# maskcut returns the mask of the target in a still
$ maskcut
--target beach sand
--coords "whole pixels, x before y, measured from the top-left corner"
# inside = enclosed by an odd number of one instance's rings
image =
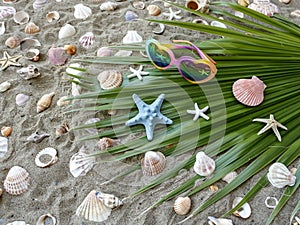
[[[69,160],[84,144],[88,149],[94,142],[78,142],[82,132],[71,131],[57,139],[55,132],[56,128],[65,122],[71,128],[84,121],[79,119],[84,115],[77,113],[66,113],[67,109],[56,105],[58,99],[63,96],[71,96],[71,84],[63,74],[72,57],[69,57],[68,62],[62,66],[55,66],[50,64],[47,55],[47,51],[51,46],[62,47],[67,44],[73,44],[77,46],[77,54],[73,57],[85,55],[94,56],[99,48],[105,46],[120,44],[128,30],[136,30],[145,40],[151,37],[163,41],[168,41],[174,39],[184,39],[194,41],[204,40],[209,37],[199,32],[189,31],[173,27],[167,27],[163,35],[156,35],[152,31],[158,27],[151,26],[148,21],[125,21],[125,14],[129,9],[138,14],[139,18],[148,18],[147,10],[138,10],[132,7],[131,1],[118,2],[119,6],[115,11],[103,12],[99,10],[100,3],[96,3],[91,0],[63,0],[59,2],[51,0],[39,11],[33,11],[33,1],[18,0],[15,4],[11,4],[17,11],[24,10],[30,15],[30,20],[40,27],[40,33],[29,35],[24,33],[25,24],[20,26],[14,22],[12,17],[4,18],[6,30],[0,37],[1,42],[0,55],[5,50],[11,55],[16,55],[21,53],[20,47],[10,49],[3,44],[8,37],[15,35],[21,39],[29,37],[38,39],[41,43],[41,57],[39,61],[34,63],[23,58],[18,61],[24,66],[34,64],[39,70],[42,76],[29,80],[24,80],[15,72],[20,68],[12,66],[5,70],[0,72],[0,82],[9,81],[13,84],[10,89],[0,94],[1,126],[11,126],[13,130],[11,135],[8,139],[9,143],[8,153],[0,160],[0,186],[3,190],[3,194],[0,198],[0,225],[4,225],[15,220],[23,220],[27,223],[33,225],[41,215],[49,213],[57,218],[57,224],[64,225],[92,225],[96,224],[115,225],[168,225],[175,224],[186,217],[174,214],[173,208],[173,199],[142,215],[139,214],[165,194],[169,192],[193,175],[192,171],[182,171],[177,177],[162,185],[132,199],[125,200],[123,207],[113,210],[109,219],[101,223],[87,221],[75,215],[76,210],[88,193],[94,189],[113,194],[122,199],[149,182],[154,178],[143,178],[141,171],[137,171],[121,179],[106,185],[99,185],[131,166],[122,162],[110,163],[97,163],[91,171],[85,176],[74,178],[69,171]],[[249,203],[252,209],[252,214],[250,218],[245,220],[232,216],[227,217],[233,220],[234,224],[253,225],[262,225],[273,210],[266,208],[264,201],[267,196],[280,198],[283,190],[274,188],[269,185],[265,188]],[[207,224],[207,216],[219,217],[231,208],[234,197],[243,196],[263,174],[263,171],[252,178],[237,190],[193,218],[183,224],[190,225]],[[18,196],[12,196],[4,191],[3,182],[10,168],[15,165],[19,165],[27,170],[31,178],[29,190]],[[37,152],[47,147],[54,147],[58,152],[58,162],[48,168],[39,168],[33,163]],[[298,191],[273,223],[279,225],[286,225],[289,221],[290,214],[300,198]],[[300,25],[300,20],[290,16],[290,12],[300,7],[300,1],[292,0],[290,4],[286,5],[273,0],[280,8],[282,14]],[[36,104],[41,96],[51,92],[56,92],[50,108],[40,113],[36,113]],[[75,19],[73,6],[79,3],[83,3],[92,9],[93,15],[86,19]],[[215,193],[210,190],[206,189],[192,196],[192,209],[194,209]],[[95,36],[95,42],[88,50],[80,46],[79,38],[87,32],[93,32]],[[58,33],[61,27],[67,23],[73,25],[76,30],[76,34],[68,38],[58,39]],[[51,135],[39,143],[27,142],[27,137],[36,131],[49,133]],[[19,92],[30,96],[30,100],[22,107],[16,105],[15,98]],[[60,19],[51,23],[46,22],[45,14],[56,9],[60,14]],[[167,167],[171,168],[175,163],[189,157],[184,155],[176,158],[168,158]],[[107,65],[91,65],[93,69],[100,72],[108,67]],[[181,14],[184,21],[191,21],[194,17],[185,12]],[[161,3],[157,2],[165,13],[168,9]],[[215,184],[220,188],[224,186],[225,182],[219,182]],[[124,72],[129,72],[129,66],[122,66]],[[95,117],[92,113],[84,119]],[[145,1],[146,5],[151,5],[151,1]],[[161,15],[157,18],[168,19]]]

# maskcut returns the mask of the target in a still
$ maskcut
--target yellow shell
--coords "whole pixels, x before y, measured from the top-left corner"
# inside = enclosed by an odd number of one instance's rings
[[[13,166],[9,171],[4,182],[4,187],[7,192],[12,195],[19,195],[27,191],[29,186],[29,182],[30,178],[28,173],[24,168],[17,166]]]
[[[97,78],[100,84],[100,87],[105,90],[110,89],[112,89],[121,86],[123,80],[121,72],[113,70],[107,70],[100,73]]]
[[[25,29],[25,33],[28,34],[34,34],[39,32],[40,30],[40,29],[37,25],[32,22],[30,22],[26,25]]]
[[[65,45],[64,48],[65,52],[70,55],[75,55],[76,53],[76,46],[71,44],[69,45]]]
[[[50,107],[52,100],[52,99],[55,94],[56,93],[52,92],[51,93],[43,95],[39,101],[37,103],[37,112],[39,113],[45,110]]]
[[[190,211],[191,205],[191,199],[188,197],[179,197],[175,200],[174,207],[173,205],[174,211],[177,213],[175,214],[181,215],[185,215]]]
[[[242,6],[247,7],[249,4],[250,3],[249,0],[238,0],[237,3]]]
[[[6,137],[10,136],[12,131],[12,127],[7,127],[5,126],[1,128],[1,134],[5,137]]]
[[[161,12],[161,11],[160,7],[159,7],[155,5],[149,5],[147,8],[149,15],[154,16],[158,16]]]
[[[149,151],[147,152],[146,152],[145,156],[141,161],[141,165],[143,174],[146,176],[151,176],[156,175],[160,173],[164,170],[166,163],[166,159],[164,155],[160,152]]]

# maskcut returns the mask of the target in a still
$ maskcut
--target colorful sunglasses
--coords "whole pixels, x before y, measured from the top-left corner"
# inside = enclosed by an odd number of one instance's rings
[[[180,42],[189,44],[190,46],[179,45],[175,44],[161,44],[157,41],[153,39],[146,40],[146,50],[147,54],[153,65],[157,68],[161,70],[165,70],[175,64],[182,77],[191,83],[198,84],[206,82],[212,79],[216,75],[217,69],[215,65],[215,61],[208,56],[200,50],[197,46],[192,43],[188,41],[182,40],[172,40],[176,43]],[[191,56],[182,56],[176,59],[174,54],[171,49],[182,49],[195,50],[202,59],[196,59]]]

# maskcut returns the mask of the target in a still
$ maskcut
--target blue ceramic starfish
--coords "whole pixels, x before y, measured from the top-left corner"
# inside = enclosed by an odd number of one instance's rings
[[[150,105],[146,104],[145,102],[141,100],[137,94],[133,94],[133,96],[132,97],[134,101],[138,108],[139,112],[136,116],[126,122],[126,126],[130,126],[138,124],[141,124],[145,126],[147,138],[150,142],[153,138],[153,133],[156,125],[159,124],[172,124],[173,122],[172,120],[161,114],[160,109],[165,96],[164,94],[159,95],[159,97]]]

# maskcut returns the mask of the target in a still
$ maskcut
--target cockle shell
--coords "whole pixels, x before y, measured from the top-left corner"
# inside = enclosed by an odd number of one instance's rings
[[[14,36],[9,37],[5,42],[5,45],[10,48],[14,48],[20,45],[20,39]]]
[[[233,94],[236,99],[243,104],[249,106],[256,106],[262,103],[262,102],[264,98],[264,91],[266,87],[266,85],[260,79],[253,75],[251,79],[240,79],[234,82],[234,83],[232,87]]]
[[[37,221],[36,225],[48,225],[48,223],[49,225],[48,218],[50,218],[52,222],[53,223],[49,223],[52,225],[56,225],[56,218],[50,214],[48,213],[49,214],[45,214],[39,217]]]
[[[99,191],[96,192],[96,197],[102,200],[103,204],[109,208],[111,208],[112,209],[120,206],[123,205],[123,202],[117,197],[111,194],[107,194]]]
[[[273,186],[277,188],[282,188],[288,185],[289,186],[294,186],[294,185],[296,181],[296,176],[293,175],[284,164],[277,162],[270,166],[269,171],[267,175],[267,177],[269,181],[272,185]]]
[[[43,168],[54,164],[58,161],[57,152],[57,150],[53,148],[49,147],[46,148],[42,150],[36,155],[35,160],[35,164],[39,167]],[[43,156],[44,155],[48,155],[52,158],[46,162],[45,163],[40,161],[41,156]]]
[[[46,14],[46,18],[47,22],[51,23],[52,22],[58,20],[60,17],[60,15],[58,11],[51,11]]]
[[[138,43],[143,41],[143,38],[136,32],[138,31],[130,30],[126,32],[128,33],[124,36],[124,37],[122,41],[124,45],[125,44]]]
[[[16,104],[19,106],[24,106],[29,99],[29,96],[24,94],[17,94],[16,97]]]
[[[188,8],[193,10],[198,11],[202,13],[208,13],[209,11],[209,5],[210,1],[208,0],[187,0],[185,6]]]
[[[204,152],[201,151],[196,154],[196,160],[193,168],[196,173],[201,176],[208,176],[212,174],[214,172],[215,168],[215,161],[204,153]]]
[[[104,205],[103,201],[99,198],[96,196],[97,192],[96,190],[92,190],[86,197],[76,210],[76,214],[77,216],[82,217],[90,221],[101,222],[106,220],[110,216],[112,209]]]
[[[132,6],[136,9],[142,10],[145,9],[145,5],[146,6],[144,2],[142,1],[134,1],[133,3],[132,1]]]
[[[23,168],[19,166],[13,166],[9,171],[4,182],[4,187],[7,192],[12,195],[19,195],[27,191],[29,186],[29,179],[30,181],[29,173]]]
[[[114,146],[120,141],[116,140],[106,137],[104,137],[100,139],[95,145],[96,148],[100,150],[106,150],[106,149]]]
[[[76,50],[77,50],[76,46],[72,44],[68,45],[64,45],[64,49],[67,54],[70,55],[75,55],[76,54]]]
[[[29,65],[29,66],[22,68],[18,70],[17,69],[17,73],[24,79],[27,80],[35,78],[39,76],[40,76],[40,74],[38,70],[39,69],[34,66],[36,65]]]
[[[69,24],[65,24],[59,31],[58,38],[60,39],[73,36],[76,32],[75,28],[71,25]]]
[[[238,210],[234,212],[233,211],[233,215],[237,216],[238,217],[242,217],[240,218],[246,219],[250,217],[251,215],[251,208],[249,204],[248,203],[244,203],[239,210]],[[236,197],[236,199],[235,197],[233,201],[232,208],[233,208],[239,204],[239,202],[241,202],[243,198],[241,197]]]
[[[0,6],[0,19],[3,19],[10,16],[15,14],[16,12],[15,8],[10,6]]]
[[[229,173],[222,178],[222,180],[228,183],[232,182],[237,176],[238,175],[236,171],[233,171]]]
[[[8,150],[8,139],[5,137],[0,137],[0,158],[3,158],[7,152]]]
[[[43,95],[37,103],[37,113],[39,113],[45,110],[50,107],[52,100],[52,99],[55,94],[55,92],[51,92],[51,93]]]
[[[57,106],[62,107],[67,105],[71,103],[71,101],[66,99],[70,98],[67,96],[62,96],[57,102]]]
[[[91,14],[92,16],[92,10],[88,6],[84,6],[84,5],[80,3],[81,4],[76,4],[74,7],[75,11],[74,12],[74,17],[77,19],[85,19],[89,17]]]
[[[33,48],[32,49],[28,49],[26,53],[25,54],[25,58],[26,58],[31,61],[35,62],[39,61],[40,57],[40,53],[39,49]]]
[[[42,132],[42,133],[36,131],[27,138],[27,141],[31,141],[35,143],[39,143],[45,138],[50,136],[50,134]]]
[[[28,13],[22,10],[23,11],[19,11],[14,14],[13,18],[14,22],[16,22],[18,24],[23,25],[21,24],[26,24],[29,20],[30,18]]]
[[[141,161],[141,165],[143,174],[146,176],[151,176],[156,175],[162,172],[164,169],[166,165],[166,159],[164,155],[160,152],[149,151],[147,152],[146,152],[144,157]]]
[[[69,166],[71,174],[75,177],[83,176],[87,174],[86,173],[92,169],[95,163],[95,157],[93,156],[91,156],[84,152],[84,147],[80,149],[79,152],[73,155],[70,160]]]
[[[94,43],[95,37],[94,39],[94,34],[92,32],[88,32],[86,33],[82,36],[80,37],[79,41],[84,48],[88,48]]]
[[[111,48],[107,47],[102,47],[100,48],[99,48],[97,52],[97,56],[102,57],[108,56],[112,56],[113,52],[113,50]]]
[[[274,13],[278,13],[279,12],[278,7],[274,4],[269,1],[271,0],[255,0],[250,4],[248,5],[248,9],[249,8],[263,14],[267,16],[273,16]]]
[[[68,58],[64,49],[65,48],[60,47],[56,48],[57,47],[51,47],[48,51],[47,56],[48,54],[48,58],[51,64],[56,65],[61,65],[65,64]]]
[[[113,2],[107,1],[109,2],[105,2],[100,5],[100,10],[103,11],[114,11],[116,8],[117,10],[118,4]]]
[[[3,126],[1,129],[1,132],[2,136],[7,137],[11,135],[12,131],[12,127],[7,126]]]
[[[125,16],[125,20],[128,21],[136,20],[138,17],[138,15],[132,11],[131,12],[130,10],[126,12]]]
[[[14,221],[11,223],[6,224],[9,225],[31,225],[29,224],[28,224],[24,221]]]
[[[209,219],[208,224],[211,225],[233,225],[233,224],[232,220],[223,218],[217,218],[210,216],[207,218]]]
[[[56,128],[56,132],[55,132],[57,137],[61,136],[69,131],[69,127],[68,127],[67,123],[63,123],[63,124]]]
[[[97,78],[100,84],[100,87],[105,90],[110,89],[112,89],[121,86],[123,80],[121,72],[114,70],[108,70],[101,72],[97,77]]]
[[[176,214],[180,215],[184,215],[188,214],[189,210],[190,212],[191,204],[191,200],[188,196],[186,197],[179,197],[176,199],[173,207],[175,212],[176,212]]]
[[[39,10],[45,6],[45,4],[49,1],[47,0],[35,0],[33,3],[33,7],[35,11]]]
[[[29,22],[26,26],[24,31],[25,31],[26,34],[35,34],[39,32],[40,30],[40,29],[35,23],[31,22]]]
[[[7,91],[11,86],[11,83],[7,81],[3,82],[0,84],[0,93]]]
[[[154,16],[158,16],[161,12],[161,10],[159,6],[155,5],[150,5],[147,7],[148,13],[149,15]]]

